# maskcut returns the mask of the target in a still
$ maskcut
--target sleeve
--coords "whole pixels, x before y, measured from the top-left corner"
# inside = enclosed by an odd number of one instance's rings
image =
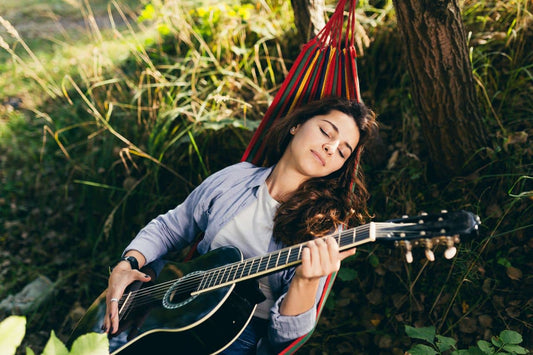
[[[291,342],[300,337],[312,331],[316,324],[317,319],[317,306],[322,294],[327,276],[321,278],[318,290],[315,299],[315,303],[313,307],[304,313],[294,316],[285,316],[280,314],[280,307],[288,289],[289,282],[284,286],[283,295],[278,298],[271,310],[269,326],[266,340],[263,338],[259,345],[258,353],[265,354],[278,353]],[[292,272],[291,279],[293,274]]]
[[[152,220],[143,228],[126,248],[124,254],[129,250],[136,250],[140,252],[145,256],[147,264],[159,258],[172,250],[179,250],[192,243],[198,234],[204,231],[207,227],[209,216],[209,209],[213,201],[220,192],[219,186],[227,174],[223,170],[210,176],[189,194],[185,201],[172,210],[158,216]]]

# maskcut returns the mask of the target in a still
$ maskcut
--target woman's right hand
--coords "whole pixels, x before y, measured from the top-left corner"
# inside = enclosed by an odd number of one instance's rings
[[[106,295],[106,312],[102,329],[106,332],[112,334],[116,333],[119,328],[119,308],[118,304],[127,286],[128,286],[135,281],[147,282],[151,280],[150,276],[138,270],[132,269],[130,263],[122,261],[115,266],[112,271],[108,281],[108,287]]]

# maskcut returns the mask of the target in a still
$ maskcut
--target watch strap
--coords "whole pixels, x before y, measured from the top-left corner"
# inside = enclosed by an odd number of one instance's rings
[[[125,256],[121,258],[115,265],[122,261],[126,261],[130,263],[131,268],[135,270],[139,270],[139,265],[137,259],[133,256]]]

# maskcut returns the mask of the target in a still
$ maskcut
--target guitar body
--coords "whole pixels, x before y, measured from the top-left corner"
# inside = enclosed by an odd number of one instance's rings
[[[238,249],[227,247],[215,250],[186,263],[167,263],[160,272],[156,286],[167,282],[168,286],[163,287],[163,299],[149,295],[136,296],[142,298],[142,306],[122,311],[122,305],[118,305],[121,312],[119,332],[110,337],[110,353],[115,354],[149,354],[156,349],[172,349],[173,354],[209,354],[219,352],[231,344],[240,334],[249,322],[255,309],[258,290],[250,290],[248,285],[233,284],[191,297],[169,296],[175,284],[194,283],[188,275],[193,276],[201,271],[242,260],[242,255]],[[101,332],[106,308],[106,292],[104,291],[94,302],[80,321],[70,338],[69,344],[81,335],[90,332]],[[138,282],[125,291],[139,290],[138,294],[142,294],[143,288],[154,284]],[[131,300],[132,306],[139,300]]]

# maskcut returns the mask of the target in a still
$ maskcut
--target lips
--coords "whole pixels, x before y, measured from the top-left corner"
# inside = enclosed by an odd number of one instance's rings
[[[312,153],[315,158],[320,162],[322,166],[325,166],[325,161],[316,151],[312,150],[311,151]]]

